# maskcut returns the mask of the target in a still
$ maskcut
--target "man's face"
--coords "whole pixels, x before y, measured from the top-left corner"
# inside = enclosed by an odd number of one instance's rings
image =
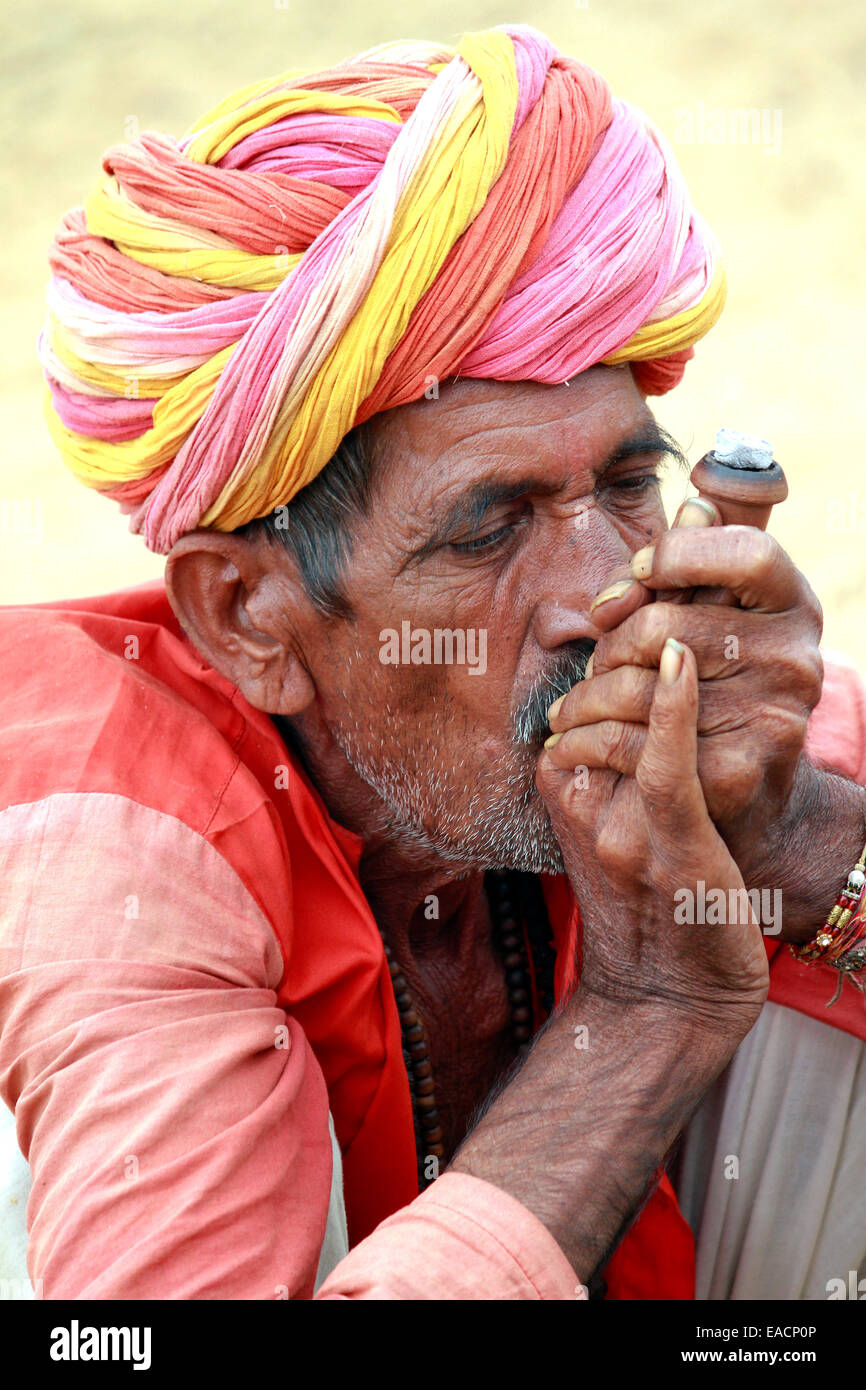
[[[451,862],[537,872],[559,872],[561,857],[535,785],[535,763],[547,731],[546,709],[580,677],[598,634],[588,610],[607,574],[666,527],[657,478],[665,450],[654,421],[627,368],[596,367],[560,387],[462,380],[443,388],[438,399],[415,401],[376,420],[379,467],[368,517],[353,528],[354,546],[343,583],[353,616],[326,624],[326,638],[307,656],[330,732],[354,769],[380,796],[399,835]]]

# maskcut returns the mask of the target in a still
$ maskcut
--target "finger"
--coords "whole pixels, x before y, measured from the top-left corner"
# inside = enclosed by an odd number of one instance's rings
[[[729,589],[714,587],[698,587],[691,591],[692,595],[691,602],[709,606],[717,606],[731,608],[739,608],[740,604],[735,595]]]
[[[631,577],[627,567],[621,566],[611,571],[590,607],[590,613],[601,633],[609,631],[639,608],[652,601],[652,592]],[[707,526],[720,524],[719,512],[712,502],[698,497],[688,497],[680,505],[674,523],[674,527]],[[686,603],[691,601],[693,590],[687,589],[667,592],[657,596],[676,603]]]
[[[603,633],[610,630],[644,605],[653,601],[653,595],[646,587],[631,578],[626,565],[610,574],[596,597],[590,606],[590,615],[599,631]]]
[[[605,672],[590,680],[582,680],[548,709],[548,722],[553,733],[563,733],[569,729],[592,724],[607,719],[645,724],[647,722],[655,685],[655,672],[642,666],[627,665]]]
[[[697,667],[693,652],[675,639],[669,638],[663,650],[643,748],[635,769],[635,779],[653,818],[654,828],[662,832],[679,833],[684,824],[710,822],[697,774],[697,739],[698,686]]]
[[[545,751],[552,764],[562,772],[605,768],[627,776],[633,776],[642,751],[647,732],[646,725],[607,719],[587,726],[570,730],[560,735],[554,735],[545,743]]]
[[[747,610],[725,608],[694,603],[686,607],[658,601],[643,608],[610,632],[601,636],[593,653],[591,685],[605,673],[620,667],[635,666],[657,670],[667,637],[675,636],[688,643],[695,655],[702,680],[728,679],[740,674],[744,667],[739,652],[754,654],[763,650],[766,643],[766,617]]]
[[[687,526],[707,524],[705,517],[711,525],[725,525],[725,518],[716,504],[706,496],[700,494],[696,497],[687,498],[680,508],[674,523],[674,528]],[[738,607],[738,600],[729,588],[700,587],[692,590],[676,591],[660,591],[656,597],[671,599],[675,593],[689,593],[689,602],[728,607]]]
[[[711,501],[700,497],[688,497],[683,501],[678,510],[672,528],[706,527],[721,524],[721,519],[718,510]],[[692,602],[696,591],[692,588],[657,590],[657,598],[669,602],[683,604]]]
[[[672,528],[705,527],[721,524],[721,518],[717,507],[709,499],[700,496],[685,498],[678,509]]]
[[[731,589],[743,607],[759,612],[783,612],[796,606],[804,592],[804,581],[792,561],[772,537],[754,527],[675,528],[664,533],[654,545],[637,552],[631,559],[631,575],[652,590],[705,586]]]
[[[581,764],[579,774],[571,767],[563,769],[553,764],[546,750],[542,750],[538,758],[536,769],[536,787],[552,816],[556,833],[559,817],[564,814],[571,822],[576,821],[586,828],[588,836],[595,836],[600,818],[609,804],[620,775],[597,764],[590,773],[588,764]]]

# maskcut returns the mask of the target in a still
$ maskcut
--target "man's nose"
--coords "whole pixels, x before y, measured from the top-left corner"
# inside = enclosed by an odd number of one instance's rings
[[[573,517],[562,517],[549,527],[545,548],[541,550],[536,578],[533,622],[535,638],[542,648],[552,650],[580,638],[598,639],[609,626],[607,610],[602,617],[603,603],[591,612],[595,600],[612,590],[611,607],[617,609],[617,621],[650,597],[629,575],[630,550],[626,542],[611,520],[597,506],[590,504],[577,509]],[[615,592],[622,585],[622,595]]]

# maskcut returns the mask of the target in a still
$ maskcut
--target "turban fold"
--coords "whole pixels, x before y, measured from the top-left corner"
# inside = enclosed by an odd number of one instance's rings
[[[559,53],[538,30],[517,24],[466,35],[455,48],[409,42],[385,44],[321,72],[291,72],[245,87],[202,118],[181,141],[150,132],[105,153],[102,175],[84,206],[66,214],[52,246],[46,323],[39,341],[49,426],[66,463],[80,480],[117,500],[150,548],[163,553],[196,526],[228,531],[284,505],[322,470],[348,431],[374,414],[424,396],[433,383],[454,375],[558,384],[597,363],[631,364],[641,390],[657,395],[677,384],[695,344],[722,312],[726,284],[712,233],[694,209],[667,142],[641,110],[612,96],[604,79],[588,66]]]

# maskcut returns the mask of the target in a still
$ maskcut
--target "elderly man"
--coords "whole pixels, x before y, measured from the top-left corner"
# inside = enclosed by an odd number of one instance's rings
[[[851,988],[826,1012],[840,967],[816,946],[800,964],[778,942],[810,943],[833,907],[866,836],[864,701],[853,673],[834,668],[821,695],[820,610],[804,579],[763,531],[723,526],[711,505],[688,503],[669,532],[658,495],[659,465],[677,447],[657,426],[645,398],[670,388],[723,305],[724,280],[711,234],[692,208],[666,143],[645,117],[534,30],[518,26],[468,36],[456,47],[390,44],[326,71],[264,81],[228,99],[179,142],[149,133],[105,156],[105,176],[58,233],[41,354],[50,390],[48,422],[72,471],[118,501],[151,547],[168,555],[166,585],[3,614],[3,910],[0,1075],[29,1172],[28,1273],[46,1297],[93,1297],[688,1298],[698,1296],[825,1297],[824,1283],[864,1260],[866,1225],[851,1218],[856,1140],[866,1128],[863,1003]],[[736,894],[746,886],[783,894],[783,921],[746,916],[724,929],[678,922],[673,901],[685,888]],[[807,1238],[791,1253],[792,1208]]]

